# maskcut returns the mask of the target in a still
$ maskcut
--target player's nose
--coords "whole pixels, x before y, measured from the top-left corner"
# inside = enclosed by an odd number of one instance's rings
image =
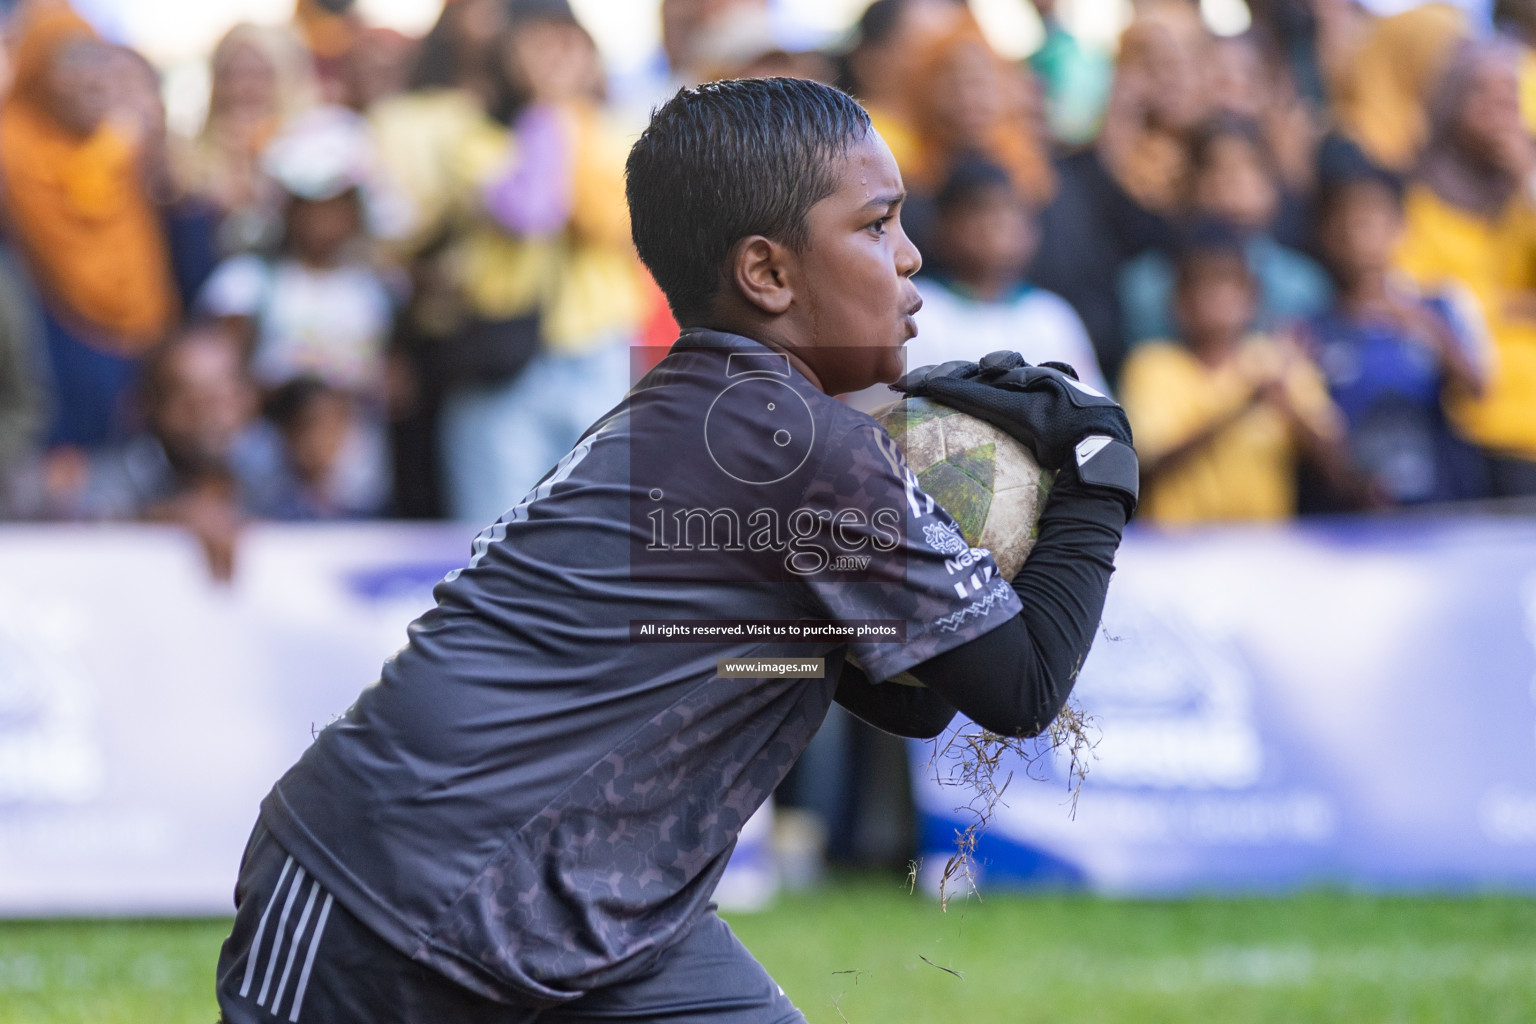
[[[899,238],[895,251],[895,265],[898,272],[902,277],[912,277],[921,269],[923,261],[920,252],[902,227],[899,233]]]

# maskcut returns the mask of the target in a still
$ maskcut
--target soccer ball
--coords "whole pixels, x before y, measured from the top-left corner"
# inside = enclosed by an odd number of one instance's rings
[[[1038,538],[1038,521],[1054,479],[1054,472],[1042,469],[1026,447],[994,425],[924,398],[909,398],[878,408],[871,413],[899,446],[923,490],[949,512],[969,545],[989,550],[1004,579],[1013,579]]]

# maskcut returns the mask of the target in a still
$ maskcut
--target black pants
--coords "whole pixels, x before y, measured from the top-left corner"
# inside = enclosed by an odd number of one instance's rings
[[[225,1024],[493,1024],[594,1024],[617,1021],[704,1024],[804,1024],[803,1016],[712,910],[641,976],[549,1010],[514,1006],[482,998],[404,956],[360,923],[258,824],[248,847],[237,889],[237,916],[231,936],[225,941],[218,965],[217,994]]]

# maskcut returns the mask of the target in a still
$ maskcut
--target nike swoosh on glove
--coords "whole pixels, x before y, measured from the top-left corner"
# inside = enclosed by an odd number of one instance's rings
[[[1133,509],[1137,500],[1137,464],[1130,425],[1122,408],[1111,399],[1077,380],[1065,364],[1031,366],[1016,352],[1001,351],[988,354],[978,363],[956,362],[917,368],[891,387],[912,397],[925,397],[992,423],[1028,447],[1043,468],[1058,470],[1072,460],[1083,482],[1121,490]]]

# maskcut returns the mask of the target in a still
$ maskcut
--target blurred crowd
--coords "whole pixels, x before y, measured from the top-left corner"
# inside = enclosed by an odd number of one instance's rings
[[[206,119],[192,136],[169,131],[158,69],[134,51],[106,42],[62,0],[22,0],[8,16],[0,125],[0,514],[13,519],[176,521],[197,532],[218,575],[232,573],[241,526],[255,519],[456,518],[483,525],[512,505],[629,386],[633,348],[669,345],[677,327],[630,247],[622,183],[623,158],[651,107],[683,85],[739,75],[798,75],[834,82],[864,101],[912,193],[903,218],[925,256],[913,365],[1016,347],[1033,361],[1061,360],[1126,404],[1144,462],[1142,520],[1169,526],[1536,495],[1536,0],[1501,0],[1491,25],[1438,2],[1382,17],[1348,0],[1251,0],[1252,27],[1239,36],[1214,35],[1190,0],[1139,0],[1113,54],[1073,37],[1049,0],[1033,0],[1045,37],[1025,62],[1003,59],[962,0],[875,0],[834,48],[792,53],[776,46],[768,0],[662,0],[662,50],[651,67],[614,89],[592,37],[564,0],[450,0],[424,39],[369,26],[347,0],[299,0],[289,24],[234,27],[212,51]]]

